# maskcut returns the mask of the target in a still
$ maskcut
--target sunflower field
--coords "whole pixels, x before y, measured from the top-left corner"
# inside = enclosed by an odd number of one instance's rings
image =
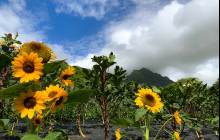
[[[69,66],[66,60],[56,60],[56,54],[53,53],[53,48],[41,42],[32,41],[24,43],[17,40],[18,34],[13,35],[9,33],[1,37],[0,42],[0,70],[1,74],[0,79],[0,135],[4,137],[9,136],[15,136],[10,139],[33,140],[69,140],[71,138],[65,130],[65,122],[74,124],[79,136],[85,139],[88,137],[85,133],[86,129],[83,125],[88,121],[101,123],[103,129],[99,133],[103,133],[101,140],[115,139],[132,140],[138,139],[136,135],[127,133],[123,128],[135,130],[135,132],[139,132],[144,140],[157,139],[165,139],[174,140],[187,139],[189,133],[195,132],[195,138],[203,140],[205,139],[203,130],[207,128],[217,136],[219,132],[219,79],[210,87],[200,81],[196,78],[181,79],[164,87],[151,86],[141,83],[133,81],[128,82],[126,76],[126,71],[121,67],[116,65],[115,56],[112,52],[107,56],[95,56],[91,59],[95,63],[91,69],[87,69],[76,66]],[[25,131],[21,132],[16,131],[15,126],[22,123],[25,124]],[[113,126],[118,129],[113,130],[114,136],[109,135]],[[108,72],[110,68],[115,70],[113,73]],[[54,127],[59,124],[64,127]]]

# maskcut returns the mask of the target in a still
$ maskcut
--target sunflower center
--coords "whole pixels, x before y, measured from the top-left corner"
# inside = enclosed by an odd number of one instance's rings
[[[36,124],[40,124],[40,120],[38,119],[35,120]]]
[[[57,94],[57,92],[55,91],[51,92],[50,92],[48,96],[51,98],[54,98]]]
[[[71,75],[65,75],[62,77],[64,80],[69,79],[67,78]]]
[[[26,73],[30,73],[34,72],[34,64],[31,62],[25,62],[23,65],[23,69]]]
[[[61,104],[63,100],[63,96],[62,96],[58,99],[60,100],[57,100],[55,105],[57,106]]]
[[[24,106],[29,109],[32,108],[34,108],[36,104],[36,98],[32,97],[29,97],[25,99],[24,102]]]
[[[143,99],[144,104],[151,106],[151,107],[155,106],[156,102],[155,98],[151,95],[150,94],[146,94]]]
[[[42,48],[41,44],[37,43],[33,43],[31,46],[32,49],[36,51],[41,50],[39,49],[43,49]]]

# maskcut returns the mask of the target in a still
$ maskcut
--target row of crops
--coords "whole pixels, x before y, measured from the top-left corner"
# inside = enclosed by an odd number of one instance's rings
[[[17,135],[20,139],[25,140],[35,139],[37,140],[64,139],[68,140],[68,135],[62,130],[53,128],[55,121],[60,123],[68,121],[76,122],[79,131],[82,137],[85,137],[81,128],[81,126],[86,120],[102,122],[104,129],[105,136],[103,139],[108,140],[109,123],[119,127],[137,127],[143,134],[146,140],[149,140],[150,126],[153,123],[161,126],[154,138],[156,139],[162,130],[165,130],[170,139],[178,140],[187,136],[183,134],[185,127],[190,128],[190,131],[194,130],[199,138],[203,139],[202,127],[210,128],[218,134],[219,128],[219,80],[210,87],[195,78],[181,79],[169,85],[162,87],[149,86],[138,82],[127,82],[126,77],[126,71],[121,67],[116,65],[115,56],[112,52],[107,56],[95,56],[91,59],[95,64],[92,69],[87,69],[76,66],[74,67],[68,65],[65,60],[55,60],[56,56],[53,52],[52,48],[41,42],[36,42],[32,41],[23,44],[17,40],[18,34],[16,33],[14,37],[9,33],[2,37],[0,41],[0,61],[1,80],[0,95],[0,129],[7,130],[10,134]],[[24,135],[18,133],[14,130],[14,123],[23,122],[27,123],[27,128],[28,134]],[[126,135],[122,135],[119,128],[115,133],[117,140],[123,138],[132,139]],[[38,136],[45,131],[46,126],[51,126],[46,131],[48,135],[43,138]],[[113,73],[108,72],[110,68],[114,69]],[[172,125],[169,129],[165,126]],[[13,124],[9,126],[9,121]]]

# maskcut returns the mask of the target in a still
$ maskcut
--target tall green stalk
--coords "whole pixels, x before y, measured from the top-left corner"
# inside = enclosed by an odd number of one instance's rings
[[[35,134],[33,124],[33,119],[34,118],[30,119],[30,134]]]
[[[28,119],[27,122],[27,126],[28,134],[30,134],[30,119]]]
[[[18,136],[20,140],[21,138],[21,137],[18,133],[11,129],[7,127],[4,127],[4,129],[6,129],[10,131],[14,134]]]
[[[146,131],[145,136],[145,140],[149,140],[149,129],[150,123],[149,112],[147,112],[145,121]]]

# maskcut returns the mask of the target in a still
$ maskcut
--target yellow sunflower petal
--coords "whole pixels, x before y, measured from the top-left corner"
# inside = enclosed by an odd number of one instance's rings
[[[29,109],[28,112],[28,118],[31,119],[33,118],[34,114],[34,110],[33,109]]]
[[[21,113],[21,118],[24,118],[28,113],[28,109],[24,108]]]

